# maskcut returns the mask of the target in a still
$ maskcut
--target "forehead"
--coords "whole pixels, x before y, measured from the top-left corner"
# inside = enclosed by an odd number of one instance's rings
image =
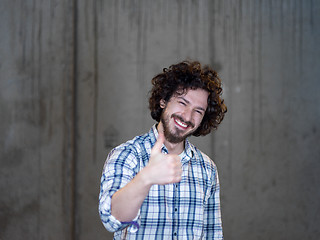
[[[174,94],[172,98],[181,99],[187,100],[189,103],[190,104],[196,107],[200,107],[205,109],[207,108],[209,92],[203,89],[197,88],[199,89],[188,89],[184,91],[181,95],[178,91],[176,94]]]

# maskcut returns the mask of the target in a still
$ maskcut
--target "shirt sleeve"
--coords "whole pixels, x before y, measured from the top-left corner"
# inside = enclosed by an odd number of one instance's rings
[[[220,199],[220,187],[218,173],[216,167],[214,169],[214,182],[211,190],[211,194],[208,200],[204,213],[204,218],[206,222],[205,227],[204,225],[204,230],[207,234],[207,239],[223,240],[222,222],[221,218]]]
[[[123,229],[127,227],[129,232],[136,232],[140,224],[140,209],[137,215],[133,221],[129,222],[121,222],[114,217],[111,213],[111,201],[113,194],[130,182],[136,174],[137,164],[137,157],[133,150],[127,147],[118,147],[111,152],[108,156],[103,169],[100,186],[99,203],[99,211],[100,217],[104,226],[107,230],[111,232],[115,232]]]

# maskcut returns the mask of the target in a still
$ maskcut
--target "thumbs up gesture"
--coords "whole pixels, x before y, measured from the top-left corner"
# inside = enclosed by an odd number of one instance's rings
[[[181,161],[179,156],[175,154],[163,154],[161,151],[165,138],[163,134],[159,132],[159,135],[157,141],[151,151],[149,162],[145,169],[148,173],[148,177],[151,184],[157,184],[162,185],[172,183],[176,183],[181,180],[182,170],[181,165]]]

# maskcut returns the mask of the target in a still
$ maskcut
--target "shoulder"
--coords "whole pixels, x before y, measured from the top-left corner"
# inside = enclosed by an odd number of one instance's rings
[[[212,159],[207,155],[203,152],[199,150],[198,150],[200,153],[202,157],[203,161],[208,168],[216,170],[216,165]]]
[[[215,162],[209,156],[193,145],[194,144],[189,143],[190,145],[190,147],[193,153],[193,159],[204,168],[209,175],[216,172],[217,170],[217,168]]]
[[[140,135],[124,143],[123,143],[116,147],[112,149],[108,155],[106,163],[108,163],[117,162],[118,164],[122,162],[131,163],[129,162],[134,161],[151,151],[151,144],[149,134],[143,134],[145,135]]]
[[[187,141],[187,148],[191,150],[193,157],[194,157],[199,161],[200,161],[208,167],[212,168],[216,168],[216,166],[213,160],[206,154],[199,149],[189,141]]]

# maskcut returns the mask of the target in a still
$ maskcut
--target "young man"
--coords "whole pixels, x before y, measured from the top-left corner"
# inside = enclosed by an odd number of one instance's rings
[[[189,142],[186,138],[191,135],[198,136],[208,134],[212,129],[216,129],[222,120],[227,109],[221,98],[222,89],[220,80],[216,72],[208,67],[202,68],[199,62],[189,62],[185,61],[171,66],[152,79],[153,86],[149,102],[152,118],[158,121],[147,134],[135,138],[113,149],[108,156],[102,174],[99,201],[99,211],[102,222],[108,231],[115,232],[114,239],[223,239],[220,209],[220,189],[217,169],[213,161]]]

